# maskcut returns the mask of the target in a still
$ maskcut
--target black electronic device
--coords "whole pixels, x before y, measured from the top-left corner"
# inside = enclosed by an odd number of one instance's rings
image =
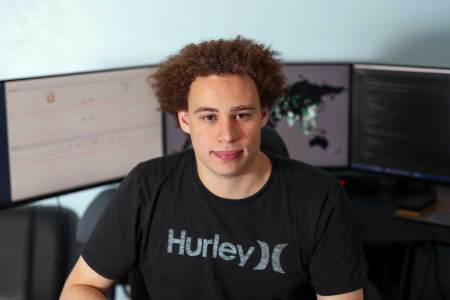
[[[157,111],[157,102],[147,79],[156,67],[147,66],[83,73],[0,81],[0,207],[27,201],[40,199],[67,192],[120,180],[139,162],[163,154],[163,129],[162,114]]]
[[[450,69],[416,67],[356,64],[353,68],[352,127],[351,168],[401,176],[405,178],[414,178],[424,181],[429,181],[450,185]]]
[[[432,206],[436,201],[436,196],[432,193],[426,193],[422,194],[418,194],[407,197],[400,201],[397,205],[397,214],[401,215],[417,217],[426,214],[432,207]]]

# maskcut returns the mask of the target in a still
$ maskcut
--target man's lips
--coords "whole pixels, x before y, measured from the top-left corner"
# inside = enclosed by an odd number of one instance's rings
[[[241,150],[233,150],[231,151],[213,151],[213,154],[219,159],[227,161],[235,159],[241,155],[243,151]]]

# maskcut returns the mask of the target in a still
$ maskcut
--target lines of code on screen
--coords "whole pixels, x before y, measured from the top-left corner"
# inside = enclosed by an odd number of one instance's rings
[[[450,71],[437,69],[355,65],[353,81],[352,166],[402,175],[439,180],[450,181]]]

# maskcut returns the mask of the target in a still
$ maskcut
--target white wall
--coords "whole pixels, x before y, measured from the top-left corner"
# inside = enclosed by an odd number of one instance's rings
[[[353,0],[330,1],[246,0],[140,0],[128,1],[106,0],[91,1],[83,0],[0,0],[0,79],[79,71],[153,63],[157,63],[187,43],[213,38],[230,37],[240,34],[270,44],[281,53],[286,60],[294,61],[371,61],[450,66],[450,2],[445,0],[396,0],[363,1]]]

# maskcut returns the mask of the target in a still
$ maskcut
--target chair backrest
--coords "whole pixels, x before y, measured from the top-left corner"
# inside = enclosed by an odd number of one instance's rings
[[[264,126],[261,132],[261,144],[260,148],[264,151],[268,151],[285,157],[289,157],[288,149],[287,148],[284,142],[278,132],[273,128],[269,126]]]
[[[66,277],[73,265],[79,248],[75,241],[75,232],[77,217],[74,212],[64,208],[41,206],[27,206],[0,211],[0,263],[1,267],[0,278],[0,299],[28,300],[39,299],[58,299]]]
[[[98,220],[105,210],[109,204],[114,194],[116,189],[114,188],[112,189],[107,189],[99,193],[90,204],[85,211],[83,215],[80,219],[78,225],[76,235],[77,241],[82,244],[86,243],[88,239],[96,225]]]

